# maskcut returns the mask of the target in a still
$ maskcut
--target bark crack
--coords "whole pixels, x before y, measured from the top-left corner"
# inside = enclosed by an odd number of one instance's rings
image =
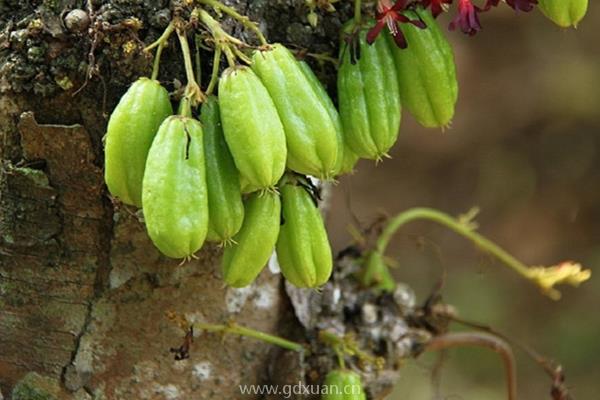
[[[111,251],[114,228],[114,209],[105,191],[102,197],[104,215],[103,221],[105,221],[102,231],[99,236],[100,244],[98,254],[98,260],[94,285],[94,292],[93,296],[87,304],[85,319],[81,329],[75,339],[75,343],[69,363],[63,369],[61,375],[61,380],[64,386],[73,393],[81,388],[93,398],[93,392],[89,385],[90,376],[84,376],[78,371],[75,363],[84,337],[88,332],[90,326],[93,320],[93,312],[95,304],[100,300],[108,287],[108,283],[111,267]]]

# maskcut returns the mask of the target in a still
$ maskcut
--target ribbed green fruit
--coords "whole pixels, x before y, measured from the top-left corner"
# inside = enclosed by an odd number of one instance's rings
[[[218,101],[216,97],[210,96],[202,106],[200,120],[203,125],[204,137],[204,145],[206,168],[206,177],[208,196],[209,222],[207,240],[224,243],[232,238],[240,229],[244,218],[244,210],[240,185],[240,178],[222,131]]]
[[[565,28],[572,27],[570,26],[577,27],[578,23],[583,19],[587,11],[588,5],[588,0],[538,0],[538,6],[544,15],[558,25]]]
[[[288,182],[284,183],[280,189],[282,200],[282,210],[283,220],[276,248],[279,264],[283,275],[289,282],[298,287],[316,287],[324,284],[330,277],[332,270],[332,254],[322,217],[311,196],[304,187],[299,185],[301,178],[297,181],[292,177]]]
[[[237,66],[226,69],[219,80],[219,100],[221,120],[226,141],[240,175],[251,185],[259,189],[273,188],[279,180],[285,169],[287,152],[286,139],[282,123],[269,93],[254,72],[249,67]]]
[[[411,24],[401,24],[401,28],[409,46],[405,49],[401,49],[396,46],[390,34],[385,34],[395,59],[402,103],[419,123],[426,127],[444,127],[450,124],[454,114],[456,101],[458,96],[458,88],[453,51],[430,12],[421,8],[404,14],[412,19],[422,18],[428,28],[421,29]]]
[[[327,392],[321,398],[321,400],[366,400],[366,395],[362,385],[360,376],[356,373],[349,370],[340,369],[338,370],[333,370],[328,373],[324,382],[324,388]]]
[[[155,246],[165,255],[172,258],[185,258],[191,256],[202,247],[207,233],[209,216],[208,208],[202,126],[199,122],[191,118],[180,116],[170,116],[161,125],[148,154],[143,182],[142,202],[147,231]]]
[[[307,63],[301,60],[300,64],[305,75],[315,91],[325,105],[332,120],[336,125],[336,130],[338,133],[338,141],[344,145],[338,147],[338,153],[336,165],[334,171],[334,175],[340,175],[352,172],[359,157],[350,148],[345,137],[345,133],[343,130],[340,117],[336,108],[326,90]]]
[[[354,152],[363,158],[378,160],[385,156],[396,141],[399,133],[401,118],[401,110],[400,91],[392,51],[383,35],[378,36],[374,43],[369,45],[366,40],[367,29],[360,29],[358,35],[358,44],[360,51],[358,60],[352,60],[351,51],[344,42],[341,47],[341,63],[338,73],[337,84],[340,113],[346,140]],[[344,31],[352,30],[354,25],[348,25]]]
[[[252,68],[266,87],[274,102],[285,130],[288,154],[287,163],[288,168],[299,173],[311,175],[323,179],[331,179],[335,174],[341,135],[335,118],[332,118],[327,102],[322,95],[310,82],[301,65],[287,48],[279,44],[275,44],[268,49],[255,52],[252,59]]]
[[[222,260],[222,271],[225,282],[234,287],[245,287],[253,282],[266,264],[273,252],[280,229],[281,202],[278,193],[266,191],[261,193],[257,192],[250,195],[245,203],[245,216],[241,229],[233,238],[233,244],[225,248]]]
[[[173,113],[167,90],[157,81],[146,78],[141,78],[134,82],[122,97],[110,117],[107,128],[105,150],[105,180],[111,194],[127,204],[134,205],[138,207],[142,207],[142,184],[147,156],[151,145],[160,125],[167,117]]]

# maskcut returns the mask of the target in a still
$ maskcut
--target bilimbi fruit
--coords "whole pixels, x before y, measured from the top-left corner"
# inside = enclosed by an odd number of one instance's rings
[[[332,271],[332,253],[322,217],[307,183],[306,177],[286,176],[285,181],[280,187],[282,202],[282,223],[276,248],[277,256],[282,273],[289,282],[298,287],[318,287],[328,281]]]
[[[588,5],[588,0],[538,0],[538,5],[543,14],[559,26],[566,28],[571,26],[576,27],[586,14]]]
[[[253,282],[266,264],[273,252],[280,230],[280,220],[281,204],[279,194],[270,191],[252,193],[245,202],[245,217],[240,231],[233,237],[232,245],[226,247],[222,259],[222,274],[226,283],[234,287],[245,287]]]
[[[252,187],[257,189],[266,189],[273,188],[282,176],[285,169],[287,152],[286,139],[283,126],[272,98],[262,82],[250,68],[242,66],[237,66],[226,69],[219,80],[219,100],[221,120],[226,141],[236,166],[242,178]]]
[[[380,160],[396,142],[399,132],[401,117],[401,110],[400,91],[392,52],[384,36],[380,35],[370,46],[367,42],[366,37],[367,29],[359,29],[354,37],[354,23],[345,27],[343,35],[351,35],[349,39],[358,41],[357,46],[359,51],[355,53],[353,47],[343,41],[341,48],[341,65],[338,72],[337,85],[340,111],[345,137],[351,149],[360,157],[375,160]]]
[[[341,136],[338,125],[322,93],[315,89],[300,64],[289,50],[280,44],[275,44],[264,50],[255,51],[252,60],[252,68],[266,87],[275,105],[284,127],[287,145],[287,167],[296,172],[313,176],[323,179],[330,179],[335,175]]]
[[[148,233],[155,246],[165,255],[172,258],[186,258],[191,256],[202,247],[208,230],[208,208],[204,150],[203,145],[203,133],[201,123],[191,118],[182,116],[170,116],[161,124],[148,154],[143,182],[142,200],[144,216]]]
[[[329,372],[326,377],[324,383],[325,394],[322,395],[321,400],[366,400],[366,394],[362,386],[361,379],[357,373],[346,369],[337,369]]]
[[[122,97],[110,117],[107,129],[105,149],[105,180],[111,194],[116,197],[124,203],[140,207],[142,206],[142,184],[148,152],[160,125],[167,117],[173,113],[167,90],[157,81],[146,78],[141,78],[134,82]]]
[[[408,11],[404,14],[412,20],[421,19],[427,27],[422,29],[412,24],[401,24],[400,28],[407,42],[407,49],[398,48],[389,34],[385,35],[394,55],[402,103],[419,123],[426,127],[444,127],[450,124],[454,114],[456,101],[458,96],[458,88],[453,51],[429,10],[418,8],[414,11]]]
[[[300,64],[309,82],[326,107],[331,118],[335,123],[339,138],[339,143],[343,143],[338,148],[338,153],[336,165],[333,174],[337,176],[352,172],[359,158],[354,151],[351,150],[347,142],[342,126],[340,116],[334,104],[323,85],[306,62],[301,61]]]
[[[240,229],[244,218],[244,210],[240,185],[240,178],[229,149],[226,144],[221,124],[219,105],[216,97],[210,96],[202,106],[200,120],[203,125],[204,137],[204,145],[206,169],[206,180],[208,195],[209,220],[207,240],[224,243],[230,240]]]

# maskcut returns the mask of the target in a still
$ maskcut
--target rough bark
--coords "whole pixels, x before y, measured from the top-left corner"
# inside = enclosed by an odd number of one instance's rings
[[[169,310],[184,313],[189,317],[218,323],[232,319],[265,331],[287,333],[291,308],[282,290],[279,276],[265,271],[256,284],[246,290],[226,289],[218,275],[219,248],[208,246],[199,254],[199,258],[183,265],[162,257],[150,242],[135,210],[110,202],[102,179],[102,140],[109,112],[132,79],[149,72],[150,61],[139,49],[159,36],[179,4],[162,0],[91,1],[59,0],[24,2],[0,1],[0,316],[0,389],[5,398],[11,398],[186,399],[195,398],[238,399],[238,383],[250,384],[265,381],[270,346],[246,340],[208,336],[196,342],[190,359],[174,363],[168,348],[179,345],[183,332],[164,317]],[[332,16],[314,32],[307,25],[302,0],[235,1],[231,3],[260,22],[271,40],[292,43],[315,52],[335,49],[339,20]],[[174,40],[165,53],[161,77],[170,90],[178,88],[174,78],[184,81],[183,66]],[[64,22],[68,11],[77,8],[85,10],[90,20]],[[203,62],[204,71],[209,71],[209,62]]]

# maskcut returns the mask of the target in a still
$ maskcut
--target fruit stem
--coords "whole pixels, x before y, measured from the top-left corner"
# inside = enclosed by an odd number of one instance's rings
[[[213,65],[211,77],[208,87],[206,91],[207,95],[212,94],[218,80],[221,58],[222,51],[220,46],[217,46],[215,49],[213,61]]]
[[[149,45],[142,50],[146,52],[151,50],[156,47],[164,44],[169,38],[172,33],[175,29],[174,21],[171,21],[165,30],[159,38],[154,42]]]
[[[361,20],[361,5],[362,1],[360,0],[355,0],[354,3],[354,22],[356,26],[360,26]]]
[[[352,335],[339,336],[333,332],[325,330],[321,330],[318,334],[319,340],[333,349],[338,359],[338,362],[343,369],[345,366],[345,361],[344,359],[345,355],[357,357],[361,362],[375,366],[376,370],[382,368],[386,361],[380,357],[373,356],[360,348]]]
[[[192,115],[190,100],[185,96],[181,99],[178,110],[178,114],[185,117],[191,117]],[[187,261],[184,258],[183,262]]]
[[[200,35],[196,34],[194,40],[195,47],[195,51],[196,81],[199,87],[202,83],[202,68],[201,64],[200,45],[199,46],[200,40],[201,40]]]
[[[544,293],[556,300],[560,297],[560,293],[552,287],[559,283],[568,283],[574,286],[590,278],[591,272],[587,270],[582,270],[578,264],[566,263],[551,267],[528,267],[491,241],[475,231],[476,226],[471,220],[474,215],[464,217],[454,218],[437,210],[426,208],[412,208],[397,215],[390,220],[377,240],[375,250],[382,258],[391,239],[398,229],[409,222],[417,220],[427,220],[435,222],[444,226],[473,242],[478,248],[490,254],[522,276],[540,287]]]
[[[230,67],[235,65],[235,55],[231,48],[233,46],[245,46],[246,44],[238,39],[226,33],[222,28],[219,22],[217,21],[209,14],[204,10],[200,9],[199,12],[200,20],[204,23],[211,33],[215,42],[215,48],[220,48],[224,53]],[[247,62],[248,59],[244,56],[243,60]]]
[[[161,36],[154,42],[145,48],[144,47],[144,51],[149,51],[155,47],[158,47],[154,58],[153,67],[151,78],[152,80],[156,80],[158,76],[159,72],[160,59],[162,54],[162,52],[167,43],[170,36],[175,28],[173,20],[171,21]]]
[[[239,325],[233,322],[226,325],[222,325],[196,322],[194,325],[194,330],[204,330],[210,332],[222,332],[226,334],[236,334],[236,335],[249,337],[293,351],[300,352],[304,352],[308,350],[304,345],[276,336],[272,335],[256,330]]]
[[[178,29],[176,30],[180,43],[181,48],[183,55],[187,81],[187,83],[184,96],[190,100],[190,105],[194,107],[203,102],[205,97],[197,83],[195,78],[194,69],[192,63],[190,48],[185,33]]]
[[[480,332],[458,332],[456,333],[448,333],[433,337],[426,345],[426,350],[440,350],[460,346],[474,346],[485,347],[498,353],[502,358],[504,364],[507,380],[508,400],[517,400],[516,367],[514,356],[511,347],[505,341],[498,337],[488,333]]]
[[[246,16],[240,14],[234,9],[224,4],[217,0],[198,0],[199,3],[210,6],[219,11],[221,11],[227,14],[238,21],[246,28],[251,30],[255,33],[259,40],[262,45],[267,45],[268,43],[263,34],[256,23],[252,21]]]

